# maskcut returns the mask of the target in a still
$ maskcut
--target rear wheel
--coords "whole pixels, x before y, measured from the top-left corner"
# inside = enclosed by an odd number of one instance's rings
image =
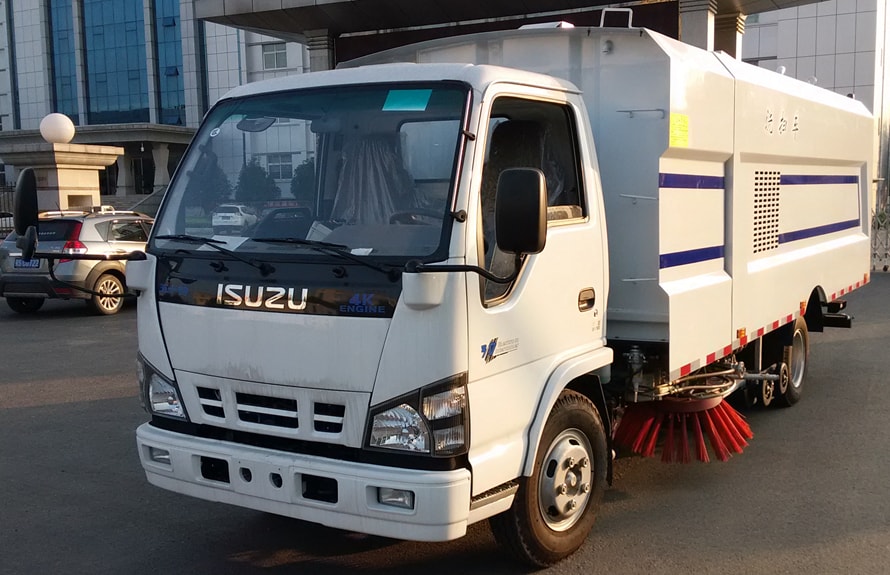
[[[43,298],[8,297],[7,297],[6,300],[9,307],[15,312],[23,314],[28,314],[36,312],[43,306],[45,299]]]
[[[493,534],[500,545],[525,562],[541,567],[553,564],[574,552],[584,543],[593,524],[606,486],[607,456],[607,441],[602,421],[595,406],[583,395],[570,391],[563,391],[552,410],[541,437],[532,476],[521,480],[520,487],[511,509],[490,519]]]
[[[808,364],[809,348],[808,332],[806,322],[803,317],[798,317],[794,324],[791,345],[783,347],[783,361],[788,367],[789,376],[784,391],[779,385],[775,398],[775,403],[782,407],[789,407],[797,403],[801,398],[806,376]]]
[[[114,275],[110,274],[102,274],[94,284],[93,291],[101,295],[93,295],[89,302],[95,312],[102,315],[112,315],[118,313],[123,306],[124,300],[123,296],[124,292],[124,287],[122,281]]]

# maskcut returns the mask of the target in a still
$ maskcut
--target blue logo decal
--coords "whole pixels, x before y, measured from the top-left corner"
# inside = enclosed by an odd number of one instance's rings
[[[350,299],[348,303],[351,305],[360,306],[368,306],[372,305],[374,294],[363,294],[355,293]]]
[[[360,293],[355,293],[350,298],[347,304],[343,304],[339,306],[340,313],[347,314],[376,315],[386,315],[388,308],[384,305],[374,305],[373,301],[376,294]]]
[[[495,356],[495,352],[497,345],[498,338],[494,338],[486,345],[481,345],[482,358],[484,359],[485,363],[489,363]]]
[[[517,338],[502,340],[497,337],[492,339],[489,343],[481,346],[481,356],[486,364],[499,357],[517,350],[519,347],[519,339]]]

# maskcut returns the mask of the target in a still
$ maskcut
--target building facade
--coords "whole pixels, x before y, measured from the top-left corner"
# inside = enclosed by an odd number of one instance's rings
[[[817,85],[862,101],[875,116],[876,183],[877,209],[886,207],[889,159],[888,140],[890,136],[890,80],[884,57],[890,30],[888,19],[887,0],[826,0],[813,4],[748,15],[742,46],[742,59],[746,61]]]
[[[195,19],[192,0],[0,0],[0,146],[40,142],[39,123],[49,112],[65,113],[77,127],[74,143],[122,146],[126,152],[101,178],[103,195],[140,195],[164,188],[198,125],[211,104],[233,87],[245,82],[306,71],[309,57],[303,45]],[[298,155],[287,157],[271,148],[256,151],[255,160],[279,177],[281,189],[286,191],[295,166],[311,154],[312,142],[307,136]],[[3,166],[6,183],[14,182],[15,166]]]
[[[307,71],[311,54],[304,45],[196,18],[194,0],[0,0],[0,150],[5,145],[40,141],[39,121],[52,111],[67,114],[78,127],[74,142],[123,146],[125,153],[101,178],[104,195],[141,195],[164,187],[209,106],[234,86],[251,81]],[[877,123],[878,177],[887,182],[887,144],[888,80],[882,59],[888,30],[886,0],[827,0],[803,6],[743,16],[742,59],[859,98],[875,113]],[[279,132],[303,139],[299,146],[270,137],[249,149],[245,161],[256,161],[274,177],[285,196],[293,170],[313,155],[312,134],[289,127]],[[13,183],[16,166],[3,166],[0,182]],[[344,52],[355,42],[369,43],[367,36],[341,38]],[[652,26],[650,22],[636,20],[634,24]],[[313,48],[312,36],[305,44]],[[586,11],[572,15],[580,19]]]

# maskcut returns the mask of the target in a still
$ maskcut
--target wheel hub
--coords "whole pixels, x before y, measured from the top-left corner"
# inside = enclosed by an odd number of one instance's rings
[[[794,334],[792,343],[791,358],[791,365],[789,366],[791,373],[789,384],[796,388],[800,388],[803,380],[803,376],[806,359],[806,350],[803,336],[798,329]]]
[[[540,510],[545,523],[554,531],[563,531],[568,529],[580,519],[589,502],[592,477],[590,458],[591,449],[586,437],[578,430],[573,429],[565,431],[555,438],[543,461],[538,488]]]

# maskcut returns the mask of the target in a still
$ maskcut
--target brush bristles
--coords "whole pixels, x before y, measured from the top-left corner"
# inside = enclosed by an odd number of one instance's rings
[[[646,457],[653,457],[660,443],[662,450],[662,462],[691,462],[690,434],[697,459],[703,462],[710,462],[709,449],[718,460],[727,461],[732,453],[741,453],[753,436],[750,427],[741,415],[726,402],[721,400],[716,406],[698,411],[671,411],[671,404],[667,402],[632,404],[627,407],[614,435],[615,441]],[[693,420],[688,424],[687,419]]]

